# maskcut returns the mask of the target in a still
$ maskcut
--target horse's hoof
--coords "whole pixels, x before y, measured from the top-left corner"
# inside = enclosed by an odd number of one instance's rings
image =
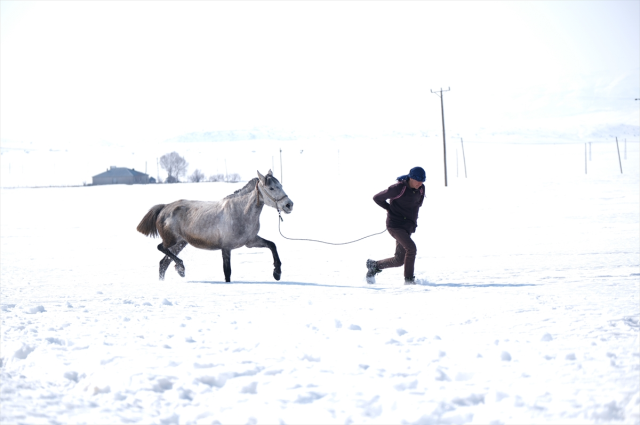
[[[279,271],[274,271],[273,276],[275,280],[279,281],[281,276],[281,272]]]
[[[185,277],[185,267],[177,264],[176,263],[175,268],[176,270],[181,277]]]

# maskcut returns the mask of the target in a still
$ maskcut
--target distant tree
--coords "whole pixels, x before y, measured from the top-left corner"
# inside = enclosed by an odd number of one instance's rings
[[[229,182],[237,182],[241,180],[241,179],[240,175],[236,173],[231,173],[233,174],[228,174],[226,177],[226,181]]]
[[[213,174],[215,175],[211,175],[208,180],[210,182],[217,182],[224,181],[224,176],[221,174]]]
[[[189,177],[189,181],[194,182],[199,182],[204,181],[205,177],[204,173],[198,169],[196,169]]]
[[[187,170],[188,164],[184,158],[180,156],[177,152],[173,152],[163,155],[160,159],[160,164],[163,169],[167,171],[168,176],[166,180],[167,183],[179,182],[179,177],[185,175]]]

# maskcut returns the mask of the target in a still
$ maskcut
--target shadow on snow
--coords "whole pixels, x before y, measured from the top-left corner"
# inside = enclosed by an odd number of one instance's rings
[[[498,284],[494,283],[488,284],[476,284],[454,283],[440,283],[440,284],[424,282],[418,284],[422,286],[437,287],[450,287],[473,288],[478,288],[501,287],[521,287],[538,286],[538,284]]]
[[[385,288],[367,286],[356,286],[334,285],[321,284],[308,282],[277,282],[255,281],[236,281],[232,282],[212,281],[188,281],[188,283],[194,283],[218,285],[273,285],[296,286],[324,287],[333,288],[367,289],[368,290],[380,290]]]

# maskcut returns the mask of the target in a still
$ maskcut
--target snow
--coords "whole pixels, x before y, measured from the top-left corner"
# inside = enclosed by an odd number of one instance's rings
[[[620,174],[615,144],[593,144],[593,159],[584,175],[584,145],[465,144],[469,178],[465,179],[461,164],[456,178],[453,143],[449,147],[449,187],[444,188],[438,150],[410,144],[412,155],[395,155],[388,145],[303,146],[294,160],[291,141],[282,184],[296,206],[280,225],[284,236],[342,242],[384,230],[384,213],[370,198],[415,164],[427,168],[427,196],[414,239],[418,247],[415,286],[403,286],[402,269],[383,270],[374,286],[365,284],[366,258],[382,259],[393,254],[394,242],[386,233],[351,245],[333,246],[281,238],[276,210],[264,208],[260,235],[276,243],[283,263],[281,281],[272,280],[273,260],[268,250],[243,248],[232,252],[232,282],[225,284],[220,253],[187,248],[180,255],[187,268],[183,279],[170,267],[165,281],[158,282],[159,240],[146,238],[134,230],[151,205],[182,199],[216,200],[245,184],[209,183],[163,185],[1,189],[1,422],[6,423],[410,423],[640,423],[640,171],[637,144],[631,144]],[[264,174],[271,166],[271,152],[267,163],[259,168]]]

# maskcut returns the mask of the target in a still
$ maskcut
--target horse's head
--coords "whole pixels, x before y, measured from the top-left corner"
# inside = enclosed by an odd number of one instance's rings
[[[291,213],[294,204],[284,191],[281,184],[273,175],[272,171],[270,169],[265,177],[258,171],[257,173],[265,204],[276,209],[281,210],[287,214]]]

